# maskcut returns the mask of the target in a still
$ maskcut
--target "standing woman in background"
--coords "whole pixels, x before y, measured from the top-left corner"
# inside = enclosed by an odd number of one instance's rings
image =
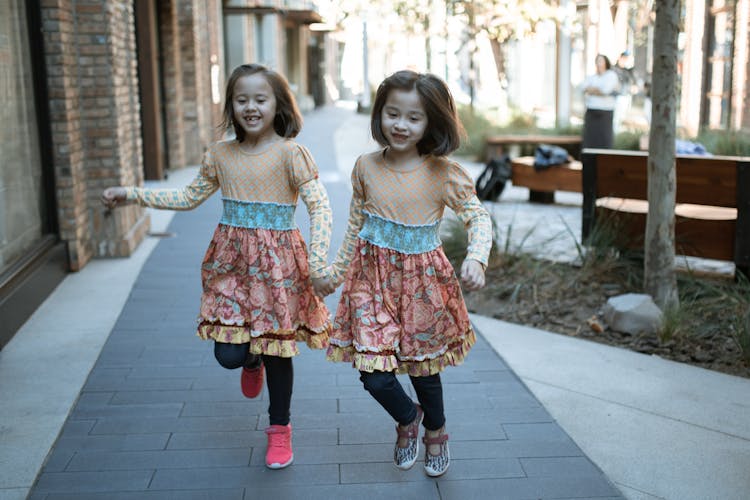
[[[586,78],[583,84],[583,88],[586,111],[585,112],[582,148],[611,148],[613,144],[613,118],[619,84],[618,76],[611,68],[611,63],[606,56],[599,54],[595,58],[596,73]]]

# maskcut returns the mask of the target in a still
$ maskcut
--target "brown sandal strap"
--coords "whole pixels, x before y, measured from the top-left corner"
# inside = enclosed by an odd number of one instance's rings
[[[447,433],[443,434],[439,435],[441,436],[434,437],[430,437],[424,436],[422,439],[423,443],[426,445],[442,444],[449,439],[449,435]]]
[[[401,425],[396,424],[396,430],[399,438],[417,438],[419,429],[419,425],[422,420],[422,416],[423,412],[421,408],[417,404],[417,414],[414,420],[403,430]]]
[[[398,424],[396,427],[397,433],[399,438],[416,438],[418,434],[418,427],[410,425],[407,429],[402,429]]]

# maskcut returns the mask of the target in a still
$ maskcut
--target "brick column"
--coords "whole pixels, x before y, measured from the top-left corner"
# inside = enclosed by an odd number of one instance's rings
[[[42,4],[54,159],[61,238],[67,242],[71,269],[78,270],[93,256],[120,256],[130,254],[143,238],[148,227],[148,219],[143,209],[134,206],[117,210],[107,217],[99,201],[101,190],[107,186],[122,184],[140,184],[142,180],[140,125],[132,2],[122,0],[94,1],[44,0]]]
[[[186,164],[186,143],[191,142],[186,139],[185,124],[182,116],[184,104],[183,82],[182,75],[182,60],[180,48],[180,32],[178,8],[179,0],[165,0],[158,2],[160,21],[160,45],[163,62],[162,71],[164,88],[163,97],[165,101],[166,117],[166,138],[168,153],[169,169],[176,169],[183,168]]]
[[[185,147],[185,160],[187,164],[196,164],[201,161],[203,146],[200,131],[200,119],[201,115],[199,95],[197,83],[199,73],[198,66],[198,39],[195,4],[194,0],[179,0],[179,9],[180,54],[182,61],[182,73],[183,99],[181,110],[182,120],[185,134],[187,139]]]
[[[208,34],[217,29],[218,17],[214,12],[218,12],[217,0],[177,0],[179,14],[180,52],[182,64],[182,77],[183,99],[181,108],[184,131],[186,137],[185,152],[185,161],[187,165],[199,164],[206,147],[217,138],[216,127],[219,123],[214,123],[210,87],[210,55],[219,53],[214,45],[220,43],[218,37]]]
[[[206,93],[210,110],[208,128],[208,136],[210,141],[221,139],[220,134],[217,128],[222,120],[223,104],[226,80],[223,75],[226,71],[224,59],[223,26],[222,4],[220,0],[213,0],[207,3],[207,23],[205,23],[204,28],[206,34],[207,54],[209,64],[207,76]],[[219,102],[214,102],[212,87],[214,83],[218,88]],[[218,66],[218,70],[215,82],[212,80],[211,67],[214,63]]]
[[[84,156],[81,127],[80,92],[77,84],[78,80],[76,40],[74,17],[71,1],[62,0],[43,2],[42,20],[44,29],[50,117],[53,145],[53,156],[56,184],[60,238],[67,242],[70,264],[71,268],[77,270],[91,257],[93,250],[88,242],[88,214],[86,208],[86,187],[84,165]]]

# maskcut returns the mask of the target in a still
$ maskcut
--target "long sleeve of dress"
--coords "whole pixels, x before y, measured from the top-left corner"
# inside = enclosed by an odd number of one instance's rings
[[[464,224],[467,228],[469,242],[466,259],[471,259],[476,260],[486,267],[488,263],[489,256],[493,241],[493,235],[491,219],[489,214],[476,196],[472,196],[454,207],[457,216]]]
[[[355,193],[351,199],[349,217],[343,242],[331,267],[330,279],[335,286],[339,286],[343,281],[354,254],[357,237],[364,223],[364,214],[363,212],[364,200]]]
[[[299,186],[299,194],[308,211],[310,219],[310,241],[309,262],[310,274],[313,279],[325,276],[326,271],[327,259],[331,236],[332,216],[329,200],[326,192],[319,180],[313,179]]]
[[[469,242],[466,259],[476,260],[486,267],[493,242],[493,235],[491,219],[488,212],[481,203],[476,195],[473,180],[457,163],[451,163],[448,169],[445,184],[445,203],[452,209],[467,228]]]
[[[189,210],[195,208],[217,191],[219,184],[216,175],[212,175],[213,169],[204,165],[190,184],[186,187],[174,189],[154,189],[134,187],[126,187],[126,199],[137,201],[140,205],[158,209]]]

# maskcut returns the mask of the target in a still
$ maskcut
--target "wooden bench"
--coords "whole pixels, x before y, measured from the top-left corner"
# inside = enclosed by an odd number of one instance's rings
[[[677,254],[734,262],[738,272],[750,277],[750,157],[730,157],[677,155],[676,162],[675,241]],[[625,247],[642,250],[648,209],[647,188],[648,153],[641,152],[595,149],[584,149],[582,153],[583,177],[582,237],[586,241],[598,221],[608,220],[622,238]]]
[[[554,203],[554,191],[563,191],[582,192],[582,162],[574,161],[565,164],[552,166],[538,172],[534,167],[534,157],[530,156],[517,157],[511,161],[511,181],[514,186],[520,186],[529,188],[529,201],[541,203]]]
[[[494,159],[499,159],[503,154],[507,154],[511,146],[518,146],[546,144],[555,145],[565,148],[574,158],[579,158],[582,138],[580,135],[554,135],[532,134],[504,134],[502,135],[491,136],[486,139],[487,160]]]

